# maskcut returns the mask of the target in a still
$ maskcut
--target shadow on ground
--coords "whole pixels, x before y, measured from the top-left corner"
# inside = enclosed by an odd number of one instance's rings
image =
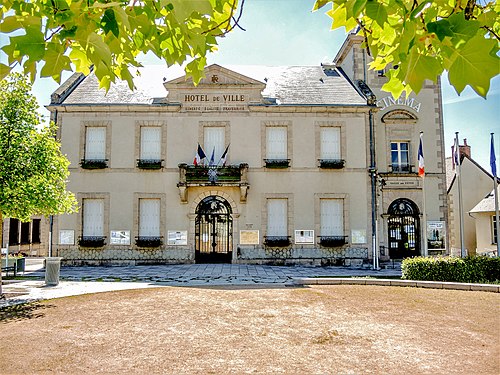
[[[43,310],[54,307],[53,305],[49,305],[38,302],[31,302],[29,303],[21,304],[3,307],[4,308],[0,308],[0,323],[8,323],[16,321],[26,320],[40,318],[46,315]]]

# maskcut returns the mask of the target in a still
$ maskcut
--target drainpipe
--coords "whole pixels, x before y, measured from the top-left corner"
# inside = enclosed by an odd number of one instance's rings
[[[372,245],[373,265],[373,269],[375,270],[379,269],[378,248],[377,243],[378,245],[377,235],[378,237],[377,218],[376,191],[377,183],[377,175],[375,153],[374,125],[373,113],[373,109],[370,109],[369,114],[369,125],[370,159],[370,165],[369,170],[371,181],[371,211],[372,233]]]

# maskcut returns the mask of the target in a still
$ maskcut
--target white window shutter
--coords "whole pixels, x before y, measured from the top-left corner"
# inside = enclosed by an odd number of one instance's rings
[[[103,199],[84,199],[83,204],[83,236],[104,236],[104,203]]]
[[[321,199],[321,203],[320,207],[321,211],[321,226],[320,231],[322,236],[344,236],[343,209],[343,199]]]
[[[86,132],[85,159],[90,160],[104,160],[106,157],[106,127],[87,127]]]
[[[140,213],[139,222],[139,236],[152,237],[156,237],[160,236],[160,199],[139,199],[139,209]]]
[[[287,199],[268,199],[267,204],[268,213],[267,234],[269,236],[288,236],[287,219],[288,221],[287,212]]]
[[[204,127],[204,149],[208,162],[212,155],[212,153],[215,147],[214,161],[217,165],[225,149],[225,127]]]
[[[321,159],[333,160],[337,160],[341,159],[340,144],[340,127],[322,127],[320,135],[321,139]]]
[[[147,160],[161,160],[161,127],[141,127],[141,138],[140,159]]]
[[[280,160],[287,159],[287,127],[267,127],[266,130],[266,155],[268,159],[275,159]]]

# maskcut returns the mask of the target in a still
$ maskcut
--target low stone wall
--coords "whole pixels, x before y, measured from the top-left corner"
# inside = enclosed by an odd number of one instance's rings
[[[111,248],[81,248],[76,247],[72,248],[57,249],[57,256],[62,257],[62,265],[132,265],[155,264],[171,264],[194,263],[194,253],[191,249],[178,247],[158,249],[133,249],[123,248],[119,249]]]
[[[237,259],[238,263],[263,264],[276,264],[291,265],[296,264],[320,266],[328,266],[332,265],[362,267],[364,264],[368,264],[368,248],[354,248],[350,247],[340,248],[323,248],[313,247],[309,248],[303,247],[283,247],[279,248],[249,247],[239,247]]]

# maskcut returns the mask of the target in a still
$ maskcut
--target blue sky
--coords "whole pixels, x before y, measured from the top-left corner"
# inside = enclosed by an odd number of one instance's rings
[[[331,20],[323,10],[311,13],[314,0],[245,0],[243,15],[240,20],[240,24],[246,31],[237,29],[219,41],[219,51],[209,57],[208,63],[266,65],[314,65],[324,62],[331,62],[346,36],[343,30],[330,31]],[[472,149],[472,157],[486,169],[490,171],[489,163],[490,133],[495,132],[495,146],[497,157],[497,167],[500,162],[500,75],[492,80],[487,100],[477,96],[469,87],[459,97],[448,83],[446,77],[442,78],[446,155],[450,155],[454,137],[458,130],[461,142],[465,137]],[[50,101],[50,95],[58,85],[49,79],[41,79],[35,84],[34,91],[41,105],[47,105]],[[160,64],[160,61],[145,57],[144,64]]]

